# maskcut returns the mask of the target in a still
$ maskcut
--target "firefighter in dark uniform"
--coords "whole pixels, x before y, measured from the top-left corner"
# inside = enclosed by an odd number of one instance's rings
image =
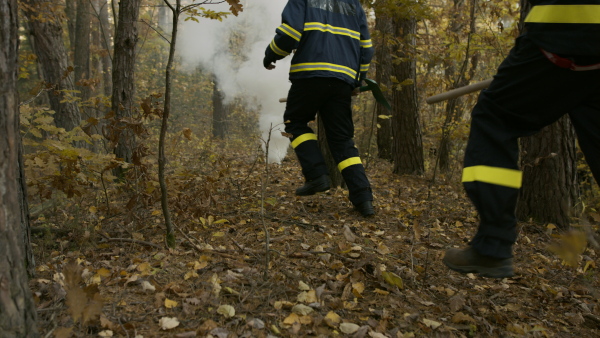
[[[327,167],[319,148],[316,135],[307,124],[314,119],[317,113],[324,126],[329,147],[349,190],[349,198],[357,210],[364,216],[370,216],[374,214],[372,202],[373,198],[369,182],[363,165],[353,141],[354,131],[351,107],[351,97],[368,70],[373,53],[373,49],[368,29],[366,16],[358,0],[289,0],[282,13],[282,23],[276,30],[276,35],[266,50],[263,63],[266,69],[274,69],[274,62],[287,56],[295,50],[291,63],[289,78],[292,84],[288,94],[284,116],[285,132],[291,135],[291,144],[298,158],[306,181],[304,185],[296,190],[296,195],[305,196],[328,190],[330,186]]]
[[[481,93],[472,113],[471,129],[465,156],[462,180],[466,191],[479,213],[480,223],[477,232],[466,249],[448,249],[443,260],[449,268],[463,273],[474,272],[489,277],[501,278],[513,276],[512,247],[517,237],[515,212],[518,190],[521,186],[522,174],[517,165],[519,153],[518,138],[531,135],[557,120],[565,114],[569,115],[578,137],[579,143],[596,181],[600,181],[600,0],[529,0],[533,6],[525,20],[525,33],[518,38],[513,49],[500,66],[489,88]]]

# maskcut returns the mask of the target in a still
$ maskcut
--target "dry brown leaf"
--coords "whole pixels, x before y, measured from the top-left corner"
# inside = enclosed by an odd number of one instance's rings
[[[352,292],[356,298],[362,298],[362,294],[365,289],[365,287],[363,283],[362,282],[352,283]]]
[[[73,327],[68,328],[60,327],[54,331],[54,334],[55,338],[68,338],[72,336]]]
[[[435,329],[442,325],[442,323],[432,320],[425,318],[422,319],[423,324],[424,324],[432,329]]]
[[[66,299],[66,303],[68,307],[68,311],[71,316],[73,321],[78,322],[82,315],[87,303],[87,297],[84,291],[81,288],[77,287],[75,288],[70,288],[67,292]]]
[[[344,237],[345,237],[348,242],[355,242],[357,238],[352,231],[348,226],[349,225],[344,225],[343,232]]]
[[[303,316],[307,315],[313,312],[314,311],[313,308],[310,307],[303,304],[297,304],[292,307],[292,312]]]
[[[450,298],[449,301],[449,305],[452,312],[455,312],[459,310],[463,307],[466,302],[465,298],[460,294],[456,294],[456,295]]]
[[[451,321],[456,324],[469,322],[471,323],[475,323],[475,321],[472,317],[461,312],[458,312],[453,316]]]
[[[102,308],[104,304],[100,294],[97,292],[89,302],[83,311],[82,315],[82,319],[83,325],[93,321],[97,320],[100,316],[102,312]]]

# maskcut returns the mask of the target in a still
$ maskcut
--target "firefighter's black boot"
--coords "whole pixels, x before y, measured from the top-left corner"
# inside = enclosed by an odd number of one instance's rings
[[[463,273],[477,273],[484,277],[499,278],[512,277],[514,274],[512,258],[496,258],[479,254],[473,247],[468,247],[464,249],[459,249],[453,248],[447,250],[443,259],[443,263],[452,270]]]
[[[355,209],[360,212],[362,216],[367,217],[373,216],[375,214],[373,206],[371,201],[368,200],[361,203],[355,206]]]
[[[312,180],[307,180],[304,185],[296,190],[295,194],[298,196],[307,196],[316,194],[318,192],[322,192],[326,191],[330,189],[330,183],[328,175],[324,175]]]

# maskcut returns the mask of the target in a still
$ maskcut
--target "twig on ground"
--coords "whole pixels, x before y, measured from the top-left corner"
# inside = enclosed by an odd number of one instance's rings
[[[100,232],[97,232],[108,241],[111,242],[126,242],[149,246],[159,249],[162,249],[162,247],[156,244],[150,242],[139,240],[127,238],[113,238],[106,235]]]

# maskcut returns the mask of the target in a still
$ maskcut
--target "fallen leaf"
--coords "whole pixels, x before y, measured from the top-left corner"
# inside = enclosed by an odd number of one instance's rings
[[[400,289],[403,289],[403,279],[392,272],[384,271],[382,271],[382,275],[385,281],[390,284],[396,286]]]
[[[337,328],[339,325],[341,321],[341,317],[336,313],[332,311],[328,312],[324,319],[325,323],[329,326],[333,328]]]
[[[307,315],[313,312],[314,311],[313,308],[310,307],[302,304],[298,304],[292,307],[292,312],[297,314],[300,315]]]
[[[113,331],[109,330],[105,330],[98,333],[99,338],[100,337],[113,337]]]
[[[457,312],[452,318],[451,321],[456,324],[469,322],[474,323],[476,322],[472,317],[461,312]]]
[[[423,318],[422,321],[425,325],[433,329],[435,329],[442,325],[442,323],[436,321],[430,320],[426,318]]]
[[[459,310],[463,307],[466,302],[465,298],[462,295],[458,294],[449,299],[449,305],[452,312],[455,312]]]
[[[235,309],[233,306],[229,305],[220,305],[216,312],[222,315],[226,318],[230,318],[234,316],[235,314]]]
[[[362,282],[352,283],[352,293],[353,293],[355,297],[360,298],[362,297],[362,294],[365,289],[365,287],[363,283]]]
[[[156,289],[154,285],[153,285],[148,281],[143,281],[141,284],[142,287],[144,291],[155,291]]]
[[[302,281],[299,281],[299,290],[303,291],[307,291],[311,289],[309,285],[308,285]]]
[[[343,233],[346,240],[350,242],[354,242],[356,241],[356,237],[348,226],[349,225],[345,225],[343,229]]]
[[[300,321],[299,316],[295,313],[291,313],[290,315],[283,320],[283,324],[286,325],[292,325],[295,323],[300,323]]]
[[[176,327],[180,324],[177,318],[175,317],[164,317],[159,320],[159,326],[160,326],[162,330],[167,330],[172,329]]]
[[[177,307],[178,303],[177,301],[174,301],[167,298],[165,298],[164,303],[165,308],[169,308],[168,309],[172,308]]]
[[[346,334],[352,334],[356,332],[360,327],[359,325],[352,323],[341,323],[339,327],[340,331],[341,331]]]

